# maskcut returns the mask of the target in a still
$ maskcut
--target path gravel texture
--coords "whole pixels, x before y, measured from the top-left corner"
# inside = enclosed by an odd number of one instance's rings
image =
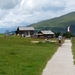
[[[60,47],[59,47],[57,51],[54,55],[51,60],[49,60],[44,70],[43,71],[42,75],[75,75],[75,67],[73,63],[74,59],[73,61],[73,57],[72,52],[71,45],[72,47],[71,40],[65,40],[64,44]]]

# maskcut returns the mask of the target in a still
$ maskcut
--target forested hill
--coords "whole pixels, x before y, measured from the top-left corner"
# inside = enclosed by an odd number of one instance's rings
[[[73,13],[69,13],[65,15],[58,17],[47,20],[42,21],[28,26],[33,26],[35,29],[40,30],[46,30],[50,29],[55,32],[66,32],[67,31],[67,27],[70,26],[71,28],[71,33],[73,33],[74,35],[75,31],[75,12],[71,12]]]

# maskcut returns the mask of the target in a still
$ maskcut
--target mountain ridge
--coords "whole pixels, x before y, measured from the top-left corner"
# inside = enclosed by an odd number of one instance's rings
[[[40,21],[40,22],[29,25],[29,26],[33,26],[36,30],[46,30],[50,29],[55,32],[59,32],[57,31],[61,32],[64,31],[62,32],[66,32],[68,26],[71,26],[71,30],[74,35],[75,31],[74,29],[75,27],[75,12],[71,12],[71,13],[66,14],[59,17],[56,17],[51,19]]]

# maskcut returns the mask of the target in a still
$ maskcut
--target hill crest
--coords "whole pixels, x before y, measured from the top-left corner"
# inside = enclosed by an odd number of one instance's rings
[[[58,31],[62,32],[66,32],[67,27],[70,26],[71,26],[71,32],[74,33],[75,33],[75,29],[74,31],[75,25],[75,12],[71,12],[71,13],[66,14],[59,17],[57,17],[50,19],[38,22],[39,23],[32,24],[28,26],[33,26],[35,29],[40,30],[49,30],[50,29],[55,32],[60,32]]]

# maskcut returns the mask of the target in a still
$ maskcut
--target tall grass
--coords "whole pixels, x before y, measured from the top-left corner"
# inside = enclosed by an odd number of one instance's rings
[[[31,41],[34,40],[38,40],[42,41],[41,39],[27,38],[18,37],[14,36],[9,36],[11,37],[0,37],[0,75],[41,75],[42,72],[47,62],[52,56],[56,51],[57,49],[57,45],[55,43],[45,42],[46,43],[41,42],[36,44],[32,44]]]

